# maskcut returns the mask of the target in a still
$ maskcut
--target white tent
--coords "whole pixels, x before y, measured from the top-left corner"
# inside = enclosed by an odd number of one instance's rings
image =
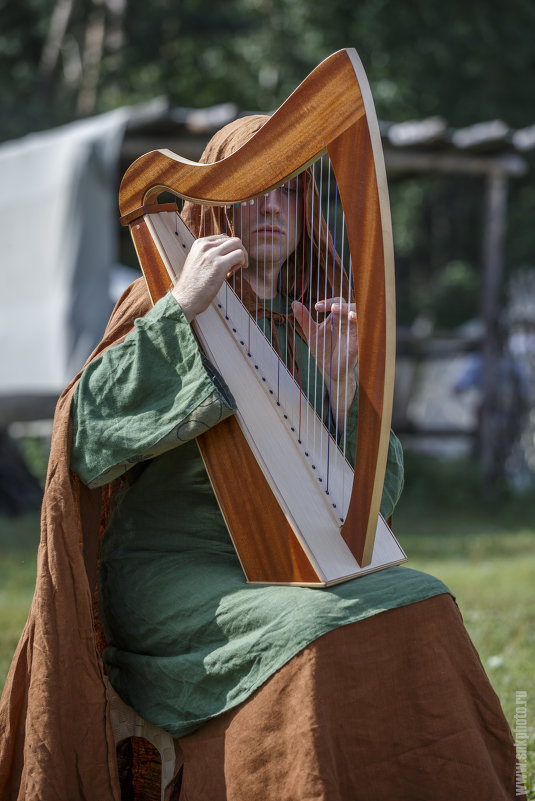
[[[112,270],[117,262],[117,191],[119,154],[130,110],[124,108],[102,115],[0,145],[0,176],[1,194],[0,237],[1,245],[0,340],[3,344],[0,360],[0,428],[13,418],[13,398],[56,397],[77,371],[100,339],[112,307],[110,288]]]

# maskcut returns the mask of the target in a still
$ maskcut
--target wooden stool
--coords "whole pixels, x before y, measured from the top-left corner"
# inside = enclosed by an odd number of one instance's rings
[[[124,703],[112,687],[107,676],[105,682],[110,708],[110,718],[116,747],[123,741],[131,737],[140,737],[145,739],[149,742],[158,750],[161,760],[161,801],[166,801],[166,792],[175,774],[175,768],[176,758],[173,738],[170,734],[157,726],[146,721],[131,707]]]

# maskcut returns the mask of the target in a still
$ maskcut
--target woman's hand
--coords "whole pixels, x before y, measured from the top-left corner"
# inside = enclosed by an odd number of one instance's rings
[[[296,320],[300,325],[312,356],[316,361],[331,399],[331,408],[339,429],[343,430],[345,417],[356,394],[356,368],[358,360],[357,318],[355,304],[349,304],[343,299],[338,297],[319,301],[315,304],[315,309],[328,315],[319,324],[314,321],[305,305],[298,301],[291,303]]]
[[[187,257],[179,277],[171,292],[179,304],[188,322],[207,308],[221,287],[226,277],[240,269],[248,267],[248,258],[247,253],[240,240],[235,237],[229,237],[223,234],[216,234],[195,240]]]

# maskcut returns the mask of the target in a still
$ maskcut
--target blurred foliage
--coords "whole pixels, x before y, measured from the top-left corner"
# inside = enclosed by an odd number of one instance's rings
[[[454,128],[500,117],[514,129],[534,124],[533,113],[535,3],[530,0],[511,0],[505,5],[497,0],[450,1],[334,0],[324,4],[311,0],[228,0],[208,5],[200,0],[154,0],[149,4],[134,0],[0,0],[3,27],[0,33],[0,141],[128,104],[135,104],[164,95],[176,106],[201,107],[234,101],[241,110],[274,110],[321,60],[340,47],[356,46],[368,76],[380,120],[394,122],[440,114]],[[400,306],[400,321],[411,323],[423,303],[437,305],[441,291],[447,303],[449,295],[444,284],[453,278],[451,263],[465,263],[465,279],[480,265],[483,180],[445,176],[399,182],[391,187]],[[529,177],[512,184],[506,254],[506,270],[533,262],[533,216],[535,212],[535,188]],[[475,306],[470,281],[463,283],[463,314],[473,314]],[[435,282],[444,269],[447,273],[433,297],[422,298],[420,288]],[[435,314],[437,325],[455,325],[461,313],[448,317],[442,308]]]
[[[481,247],[483,184],[482,179],[457,175],[420,177],[392,183],[390,190],[393,230],[396,256],[396,277],[398,289],[398,322],[408,324],[424,312],[438,328],[452,328],[478,315],[480,296],[480,279],[476,266],[479,262]]]
[[[44,488],[46,476],[49,454],[49,443],[48,438],[33,436],[25,436],[18,439],[18,444],[25,462],[30,468],[32,473],[42,487]]]
[[[310,0],[231,0],[209,6],[200,0],[154,0],[149,4],[134,0],[0,0],[3,26],[0,41],[2,139],[92,113],[166,94],[177,105],[201,107],[231,100],[244,109],[271,109],[277,107],[318,62],[340,47],[356,46],[370,81],[380,119],[396,120],[440,114],[453,126],[460,126],[500,116],[515,128],[532,123],[532,91],[535,61],[531,35],[535,25],[535,5],[529,0],[513,0],[505,7],[496,0],[451,1],[447,4],[426,0],[397,3],[393,0],[331,0],[327,5]],[[80,96],[92,86],[96,89],[92,98]]]
[[[424,285],[425,289],[420,307],[429,314],[438,328],[453,328],[478,315],[479,279],[477,272],[470,263],[459,260],[454,260],[446,264],[433,283]]]
[[[444,460],[429,455],[405,451],[405,483],[402,495],[394,516],[396,531],[402,530],[406,535],[416,535],[428,532],[429,521],[433,520],[433,530],[436,535],[456,536],[462,539],[469,534],[472,539],[481,534],[488,536],[504,530],[528,536],[533,542],[535,513],[535,490],[531,489],[521,493],[515,492],[505,480],[490,487],[482,475],[475,458]],[[410,528],[405,524],[410,520]]]

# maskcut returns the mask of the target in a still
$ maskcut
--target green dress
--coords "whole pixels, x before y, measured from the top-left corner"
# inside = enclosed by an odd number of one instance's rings
[[[247,585],[193,437],[233,412],[233,401],[222,379],[201,355],[190,328],[174,298],[170,294],[157,303],[120,345],[114,346],[85,368],[73,402],[73,429],[72,466],[86,484],[96,487],[123,473],[126,481],[114,498],[114,508],[103,540],[99,578],[100,613],[109,645],[103,655],[112,686],[145,718],[179,737],[248,698],[250,694],[309,643],[332,629],[448,591],[438,579],[404,567],[394,567],[326,589]],[[390,515],[401,491],[403,470],[400,444],[392,434],[382,505],[383,515]],[[355,436],[357,410],[354,406],[351,436]],[[228,477],[239,484],[239,475]]]

